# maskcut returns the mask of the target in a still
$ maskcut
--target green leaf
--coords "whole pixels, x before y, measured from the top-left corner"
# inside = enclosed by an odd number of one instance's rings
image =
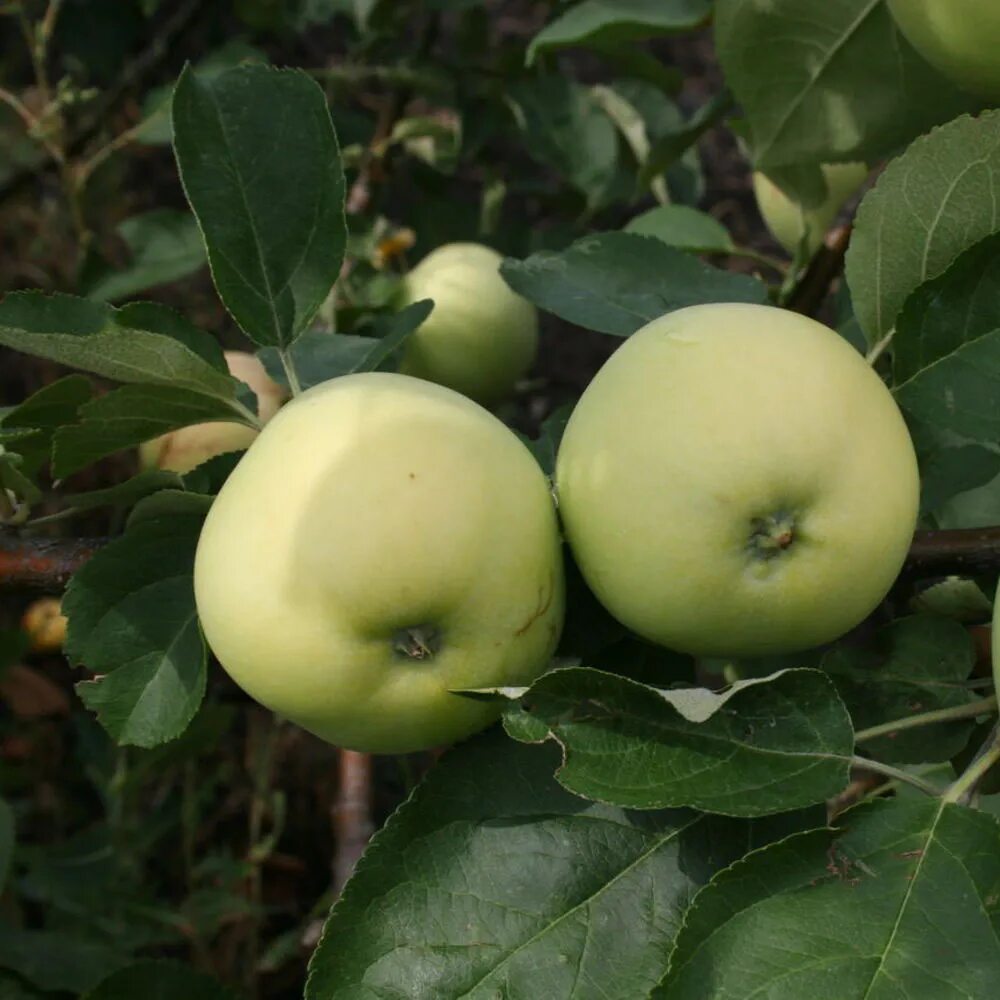
[[[917,140],[885,169],[875,186],[861,202],[846,260],[846,273],[858,318],[870,342],[878,341],[895,326],[906,301],[919,286],[945,272],[962,253],[1000,229],[1000,204],[994,194],[1000,175],[1000,111],[992,111],[975,118],[964,116]],[[904,351],[915,353],[919,334],[904,335]]]
[[[764,303],[767,299],[766,287],[756,279],[719,270],[657,239],[628,233],[614,232],[587,236],[561,252],[542,251],[522,261],[506,258],[500,272],[512,289],[542,308],[584,328],[626,337],[657,317],[689,305],[721,301]]]
[[[769,0],[765,3],[742,0],[716,0],[715,44],[725,77],[748,118],[757,166],[860,160],[871,162],[892,152],[931,127],[975,107],[975,102],[942,78],[909,45],[898,32],[886,4],[876,0]]]
[[[131,259],[128,267],[118,271],[108,270],[87,288],[88,298],[109,301],[125,298],[152,287],[178,280],[198,270],[206,262],[206,252],[196,220],[191,213],[167,209],[157,209],[125,219],[116,229],[129,250]]]
[[[1000,260],[1000,233],[965,251],[943,275],[919,287],[907,300],[897,320],[893,344],[895,395],[906,410],[937,429],[948,430],[970,439],[993,442],[1000,438]],[[993,477],[987,475],[983,481],[970,483],[969,489]]]
[[[64,477],[114,452],[136,446],[159,435],[193,424],[218,421],[240,423],[252,427],[256,426],[250,415],[235,415],[232,403],[186,389],[162,385],[133,385],[119,388],[84,405],[80,410],[81,422],[56,431],[53,453],[53,471],[57,477]]]
[[[187,68],[178,80],[173,99],[174,145],[183,186],[202,230],[216,287],[227,308],[246,333],[260,345],[287,346],[306,329],[339,275],[346,241],[344,214],[345,185],[335,133],[322,89],[303,72],[245,65],[204,80]]]
[[[177,386],[225,400],[234,400],[241,384],[229,375],[220,345],[211,336],[197,329],[167,307],[154,303],[132,303],[117,309],[104,304],[63,294],[45,295],[38,292],[14,292],[0,301],[0,345],[123,382]]]
[[[933,514],[955,496],[983,486],[1000,474],[1000,450],[971,443],[967,439],[930,424],[911,419],[909,425],[919,463],[921,486],[921,513]]]
[[[62,504],[68,508],[81,511],[95,509],[106,506],[122,508],[130,506],[139,500],[163,489],[183,489],[186,479],[173,472],[157,469],[148,469],[129,479],[109,487],[61,497]]]
[[[711,0],[583,0],[550,23],[532,40],[527,53],[527,63],[531,66],[539,53],[577,46],[637,41],[694,29],[707,20],[711,11]]]
[[[701,106],[690,119],[656,137],[640,169],[639,183],[646,186],[685,155],[694,152],[693,148],[705,133],[723,121],[733,108],[733,99],[727,91],[723,91]]]
[[[816,820],[812,815],[779,817],[762,824],[700,816],[686,811],[636,813],[587,802],[566,792],[551,778],[559,756],[553,747],[518,746],[493,730],[448,752],[372,841],[328,919],[323,937],[311,960],[307,1000],[365,1000],[407,994],[443,1000],[479,995],[535,998],[644,996],[663,974],[670,945],[693,891],[717,870],[752,847]]]
[[[553,476],[559,444],[572,411],[574,403],[567,403],[557,408],[541,425],[539,437],[535,439],[524,438],[526,445],[535,457],[547,476]]]
[[[25,930],[6,925],[0,932],[0,967],[14,971],[30,983],[46,991],[65,991],[78,995],[94,986],[109,973],[128,961],[125,955],[109,945],[89,940],[80,934],[67,931]]]
[[[203,506],[181,513],[162,510],[161,493],[140,502],[125,534],[101,550],[72,578],[62,605],[69,620],[66,648],[68,658],[103,676],[77,685],[81,698],[119,743],[150,747],[176,737],[185,729],[201,702],[205,687],[206,653],[197,618],[192,581],[194,554],[204,514]]]
[[[845,644],[833,648],[822,658],[821,669],[829,675],[847,706],[857,730],[923,713],[975,701],[976,694],[964,685],[976,662],[972,639],[964,626],[945,618],[919,615],[901,619],[880,630],[870,648]],[[967,743],[973,723],[966,719],[906,730],[862,744],[865,753],[882,760],[903,763],[939,762],[951,758]]]
[[[727,229],[713,217],[696,209],[683,205],[661,205],[631,219],[623,230],[629,233],[656,238],[671,246],[688,251],[728,253],[735,248]]]
[[[49,384],[36,392],[21,404],[4,415],[0,431],[19,429],[23,436],[17,440],[16,449],[23,457],[25,468],[34,474],[49,459],[54,434],[62,426],[76,421],[79,407],[91,398],[92,387],[89,379],[81,375],[70,375]]]
[[[432,311],[431,300],[421,300],[388,317],[382,317],[375,325],[376,338],[312,331],[300,337],[289,350],[289,356],[303,390],[335,377],[378,369],[399,350],[406,338],[416,330]],[[271,378],[280,384],[287,386],[287,377],[278,352],[275,348],[263,348],[258,355]]]
[[[136,1000],[140,997],[144,1000],[177,1000],[182,997],[186,1000],[226,1000],[235,996],[217,980],[179,962],[151,960],[137,962],[113,973],[85,995],[84,1000]]]
[[[720,874],[697,895],[671,961],[670,975],[655,996],[673,1000],[757,996],[786,1000],[825,996],[842,1000],[924,997],[935,1000],[993,1000],[1000,971],[1000,942],[996,936],[1000,906],[1000,822],[982,813],[925,799],[905,800],[880,799],[851,811],[842,819],[846,830],[831,846],[821,833],[807,833],[756,852]]]
[[[595,208],[601,205],[615,176],[618,159],[618,141],[615,127],[588,88],[564,76],[551,75],[510,85],[507,96],[524,136],[525,150],[540,164],[551,168],[585,196],[589,206]]]
[[[506,711],[503,724],[514,738],[534,742],[553,738],[563,749],[563,763],[556,776],[564,787],[587,798],[642,809],[684,805],[732,816],[758,816],[795,809],[821,801],[841,791],[847,782],[853,743],[850,719],[831,682],[815,670],[788,670],[766,678],[740,682],[721,695],[703,688],[657,689],[619,676],[581,668],[555,670],[538,679],[526,692],[509,692],[516,700]]]
[[[143,124],[136,138],[136,142],[153,145],[172,143],[173,133],[170,111],[174,86],[174,82],[149,90],[143,102]],[[194,65],[194,72],[201,78],[210,79],[223,71],[247,62],[267,63],[267,57],[265,53],[241,39],[230,39]]]

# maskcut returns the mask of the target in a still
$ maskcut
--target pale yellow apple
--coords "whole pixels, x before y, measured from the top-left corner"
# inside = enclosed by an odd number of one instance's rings
[[[994,101],[1000,101],[1000,4],[995,0],[889,0],[889,8],[903,35],[926,60],[954,83],[966,90]]]
[[[256,430],[243,424],[232,422],[207,422],[188,426],[158,437],[142,444],[139,449],[140,463],[143,468],[157,468],[184,474],[210,459],[226,453],[245,450],[258,435]],[[262,364],[254,355],[237,351],[227,351],[224,356],[231,374],[250,387],[257,396],[259,417],[264,424],[277,412],[286,396],[285,390],[268,376]]]
[[[477,404],[444,387],[395,373],[366,373],[332,379],[295,398],[267,426],[228,479],[211,508],[197,550],[194,579],[198,611],[207,640],[225,669],[254,699],[336,745],[371,752],[405,752],[464,738],[497,718],[499,705],[458,695],[454,690],[528,684],[547,666],[558,638],[563,616],[563,582],[557,519],[547,480],[528,450],[506,426]]]
[[[399,371],[442,384],[488,406],[505,398],[531,366],[538,349],[538,326],[536,309],[508,286],[498,271],[503,257],[487,246],[471,243],[453,243],[438,248],[422,260],[404,279],[401,299],[403,306],[426,298],[435,301],[433,312],[406,342]]]
[[[674,649],[705,656],[750,656],[800,650],[832,640],[855,626],[879,604],[898,575],[913,534],[918,506],[917,464],[908,431],[889,391],[860,355],[833,331],[804,316],[767,306],[716,303],[682,309],[655,320],[630,337],[597,374],[570,418],[557,458],[558,499],[567,538],[588,584],[613,615],[641,636]]]
[[[754,172],[753,185],[761,216],[778,243],[791,255],[795,255],[804,239],[808,257],[816,253],[845,203],[861,186],[867,178],[869,168],[863,163],[823,164],[821,168],[827,189],[827,197],[820,205],[805,207],[795,201],[762,172]]]

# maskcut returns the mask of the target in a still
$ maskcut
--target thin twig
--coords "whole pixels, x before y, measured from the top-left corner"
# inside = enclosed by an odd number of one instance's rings
[[[941,790],[920,778],[887,764],[866,758],[856,756],[851,758],[851,766],[859,770],[873,772],[908,784],[933,797],[941,796]]]
[[[339,750],[339,779],[337,795],[332,808],[332,817],[336,846],[333,868],[334,891],[339,895],[364,851],[373,832],[372,807],[372,790],[373,762],[370,754],[347,750]]]
[[[787,305],[791,310],[808,315],[814,315],[825,300],[834,282],[841,272],[852,232],[852,225],[845,225],[833,229],[827,236],[826,242],[814,256],[802,278],[789,297]]]
[[[915,715],[874,726],[856,733],[855,738],[856,743],[861,743],[910,729],[943,722],[963,720],[991,713],[997,711],[997,699],[995,695],[974,702]]]
[[[1000,760],[1000,722],[994,728],[989,738],[966,770],[951,786],[944,795],[944,802],[963,804],[970,800],[980,782],[985,776]]]

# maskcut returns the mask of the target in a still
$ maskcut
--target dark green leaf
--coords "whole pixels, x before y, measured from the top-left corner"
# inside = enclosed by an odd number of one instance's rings
[[[22,472],[35,474],[50,458],[53,437],[57,429],[76,420],[79,407],[90,398],[92,387],[90,381],[83,375],[70,375],[49,384],[36,392],[21,404],[4,415],[0,432],[21,433],[12,446],[23,458]]]
[[[207,80],[186,69],[179,79],[173,97],[174,144],[182,182],[205,238],[214,281],[224,304],[248,335],[260,345],[286,346],[305,330],[338,277],[345,247],[344,180],[335,133],[322,89],[303,72],[249,65],[229,70]]]
[[[109,973],[128,961],[125,955],[106,944],[93,942],[78,934],[62,931],[23,930],[6,925],[0,931],[0,967],[14,971],[30,983],[47,991],[66,991],[77,995],[91,988]]]
[[[949,430],[970,439],[993,442],[1000,438],[1000,243],[1000,235],[995,235],[966,251],[943,275],[919,287],[907,300],[897,320],[893,344],[894,376],[896,396],[907,411],[938,429]],[[965,488],[981,485],[993,476],[987,475]]]
[[[15,292],[0,300],[0,344],[5,346],[126,383],[170,385],[226,400],[234,400],[240,383],[229,375],[220,345],[212,337],[194,327],[173,311],[156,303],[133,303],[117,309],[104,304],[61,294],[48,296],[37,292]]]
[[[654,237],[671,246],[690,251],[729,253],[735,248],[727,229],[712,216],[688,206],[667,204],[659,206],[631,219],[623,231],[643,236]]]
[[[552,75],[515,84],[509,88],[508,97],[524,135],[525,147],[532,157],[545,166],[552,168],[583,194],[592,208],[600,205],[614,178],[618,157],[618,141],[614,125],[587,88],[565,76]]]
[[[546,475],[550,476],[554,475],[556,457],[560,441],[573,408],[573,404],[565,404],[555,410],[542,424],[539,437],[535,439],[526,439],[525,444],[536,458]]]
[[[700,303],[722,301],[762,303],[768,299],[765,286],[755,279],[717,269],[657,239],[628,233],[614,232],[584,237],[563,252],[538,252],[522,262],[507,258],[500,269],[503,277],[515,291],[544,309],[582,327],[626,337],[654,319],[676,309]]]
[[[85,995],[85,1000],[153,1000],[225,1000],[234,996],[220,982],[180,962],[145,960],[118,970]]]
[[[982,813],[925,799],[882,800],[858,807],[842,819],[846,830],[831,846],[822,833],[805,834],[754,853],[722,873],[697,895],[672,957],[670,975],[655,996],[671,1000],[758,996],[781,1000],[822,997],[850,1000],[898,997],[944,1000],[993,1000],[1000,971],[1000,944],[996,932],[1000,909],[1000,822]]]
[[[180,279],[196,271],[205,264],[206,256],[203,241],[195,218],[189,213],[164,208],[154,210],[128,218],[117,227],[117,231],[129,249],[131,258],[128,266],[122,270],[104,273],[86,289],[89,298],[110,301],[128,297],[152,287]]]
[[[333,910],[312,961],[306,992],[308,1000],[362,1000],[407,995],[449,1000],[475,995],[535,998],[644,996],[665,970],[668,951],[692,892],[718,869],[756,845],[816,820],[811,816],[776,817],[762,824],[705,817],[686,811],[636,813],[587,802],[568,793],[551,779],[559,757],[554,747],[518,746],[494,730],[449,752],[375,837]]]
[[[975,118],[963,116],[917,140],[882,173],[876,187],[865,196],[856,216],[853,235],[846,260],[846,272],[857,316],[870,342],[877,341],[895,327],[908,297],[922,284],[944,273],[962,253],[1000,229],[1000,204],[994,194],[1000,178],[1000,111],[992,111]],[[904,333],[903,355],[918,359],[924,339],[931,347],[938,339],[930,335],[925,338],[918,330]],[[962,272],[957,280],[975,284],[976,276]],[[912,371],[912,361],[904,361],[904,371]],[[917,320],[911,313],[906,320],[911,327]],[[985,309],[981,299],[975,309]]]
[[[205,688],[206,654],[197,619],[192,580],[194,554],[205,510],[197,505],[185,513],[163,511],[159,493],[140,503],[125,535],[98,552],[72,579],[62,605],[69,620],[66,651],[72,661],[104,676],[77,686],[82,698],[118,742],[148,747],[176,737],[187,725],[200,704]]]
[[[123,482],[104,488],[62,497],[62,502],[66,507],[77,510],[91,510],[105,506],[122,507],[130,506],[139,500],[162,489],[178,489],[183,488],[185,480],[176,473],[157,469],[148,469]]]
[[[182,388],[163,385],[133,385],[121,387],[86,404],[80,409],[81,422],[61,429],[56,433],[53,454],[53,471],[59,477],[64,477],[114,452],[135,446],[167,432],[198,423],[215,421],[238,422],[252,427],[256,425],[249,416],[234,421],[235,414],[231,403]]]
[[[556,777],[568,789],[587,798],[640,809],[686,805],[716,813],[747,817],[786,811],[819,802],[841,790],[847,782],[853,744],[850,718],[829,680],[815,670],[789,670],[766,679],[739,682],[722,695],[703,688],[656,689],[619,676],[579,668],[552,671],[536,681],[526,693],[510,692],[515,700],[505,713],[505,727],[514,738],[535,742],[552,738],[562,746],[564,762]]]
[[[432,304],[429,300],[422,300],[406,307],[394,315],[380,319],[375,328],[376,338],[313,331],[301,336],[289,350],[289,356],[303,390],[338,376],[376,370],[399,349],[407,337],[415,331],[431,312]],[[276,348],[264,348],[258,354],[270,377],[282,385],[287,385],[287,377]]]
[[[706,132],[722,122],[732,109],[734,103],[729,92],[723,91],[701,106],[689,120],[681,125],[658,137],[650,149],[640,171],[639,180],[641,184],[646,185],[678,160],[697,143]]]
[[[708,18],[711,8],[711,0],[583,0],[550,23],[533,39],[528,49],[527,62],[531,65],[539,53],[568,47],[634,41],[690,30],[698,26]]]
[[[856,730],[976,700],[976,695],[962,683],[969,677],[975,662],[975,652],[967,629],[953,620],[931,616],[914,616],[899,620],[881,630],[872,644],[857,648],[846,643],[826,653],[820,667],[830,676],[848,707]],[[863,744],[864,752],[878,759],[904,763],[938,762],[949,759],[967,743],[973,723],[967,719],[907,730]]]
[[[867,0],[768,0],[767,4],[740,0],[716,0],[715,41],[722,68],[749,121],[754,152],[759,166],[858,160],[873,161],[893,151],[927,129],[975,106],[975,102],[955,89],[914,52],[897,31],[886,4]]]

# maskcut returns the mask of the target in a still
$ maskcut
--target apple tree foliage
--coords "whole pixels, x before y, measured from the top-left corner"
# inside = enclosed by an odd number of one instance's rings
[[[988,770],[999,755],[988,667],[977,656],[969,626],[989,620],[993,578],[911,579],[864,628],[829,647],[757,662],[699,661],[643,643],[604,614],[570,567],[569,621],[557,661],[532,687],[476,695],[504,699],[503,724],[449,750],[376,835],[326,920],[304,989],[307,1000],[392,998],[768,998],[992,1000],[1000,993],[1000,798]],[[481,163],[478,218],[442,219],[441,199],[409,220],[426,249],[456,235],[501,243],[497,219],[524,197],[549,196],[557,224],[507,255],[501,273],[512,288],[562,323],[622,339],[673,308],[718,301],[794,304],[818,268],[803,259],[777,269],[738,245],[706,207],[695,147],[710,129],[731,128],[754,167],[808,184],[822,163],[863,161],[883,167],[855,211],[836,325],[883,373],[910,425],[922,467],[922,529],[970,529],[1000,526],[1000,113],[946,81],[906,43],[881,0],[577,0],[550,6],[548,22],[496,63],[504,84],[461,85],[433,62],[408,67],[407,85],[452,114],[398,116],[376,150],[418,170],[429,191],[447,191],[458,164]],[[396,312],[359,227],[347,195],[373,153],[349,141],[336,96],[302,69],[271,68],[258,50],[234,48],[185,69],[173,85],[148,96],[138,140],[171,145],[190,210],[138,214],[120,227],[131,265],[90,274],[75,294],[17,290],[0,301],[0,344],[74,370],[1,414],[0,483],[20,505],[39,501],[45,474],[58,480],[154,436],[207,419],[257,424],[252,397],[227,371],[218,339],[173,310],[135,295],[207,264],[220,300],[276,378],[297,389],[353,372],[393,368],[401,346],[434,306],[426,301]],[[212,666],[197,620],[190,572],[201,523],[234,460],[222,457],[184,476],[151,470],[99,491],[58,493],[64,513],[114,507],[123,528],[68,584],[68,658],[86,671],[78,695],[117,742],[152,749],[182,738],[201,706]],[[93,998],[221,995],[195,971],[60,940],[57,930],[0,934],[0,964],[39,992],[72,990]],[[661,40],[709,27],[726,88],[681,112],[678,72],[659,58]],[[336,16],[374,39],[401,25],[377,0],[312,1],[284,11],[290,30]],[[477,39],[488,7],[473,0],[437,0],[426,5]],[[530,447],[550,474],[567,412],[557,410]],[[0,808],[0,879],[6,875],[15,831],[9,808]],[[524,159],[509,173],[486,154],[498,137]],[[607,69],[605,84],[575,72],[581,52]]]

